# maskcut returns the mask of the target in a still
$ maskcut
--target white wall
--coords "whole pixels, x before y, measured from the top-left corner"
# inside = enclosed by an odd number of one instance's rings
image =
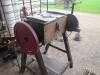
[[[12,37],[14,32],[13,29],[15,23],[17,22],[15,21],[15,16],[14,16],[13,7],[12,6],[11,0],[1,0],[3,6],[2,8],[3,8],[4,12],[3,14],[5,14],[5,20],[4,20],[6,22],[6,26],[8,25],[7,29],[8,31],[7,31],[8,33],[6,33],[6,36],[10,36],[9,31],[10,31]],[[6,21],[5,20],[6,20]]]

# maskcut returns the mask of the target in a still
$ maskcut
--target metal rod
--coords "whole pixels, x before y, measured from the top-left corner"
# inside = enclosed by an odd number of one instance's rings
[[[31,73],[32,71],[32,75],[36,75],[38,74],[31,69],[31,68],[26,65],[25,66]]]
[[[48,43],[45,48],[45,51],[42,53],[45,54],[48,52],[48,49],[50,45],[50,43]]]
[[[48,75],[46,68],[44,64],[42,56],[40,50],[39,50],[37,54],[35,54],[36,59],[40,68],[41,74],[42,75]]]
[[[31,15],[33,15],[32,10],[32,1],[30,0],[30,4],[31,10]]]
[[[48,0],[47,1],[47,13],[48,11]]]
[[[25,3],[24,0],[22,1],[23,3],[23,7]]]
[[[71,14],[73,14],[74,10],[74,7],[75,3],[73,3],[72,6]]]
[[[21,74],[24,73],[26,65],[27,55],[26,53],[22,52],[21,59],[21,65],[20,72]]]
[[[62,49],[51,44],[48,45],[50,46],[57,49],[58,50],[63,52],[66,53],[66,51]]]
[[[58,50],[63,52],[66,53],[66,51],[60,48],[53,45],[49,43],[49,44],[46,45],[44,53],[45,55],[48,51],[49,46],[50,46],[57,49]]]
[[[41,0],[40,1],[40,14],[41,12]]]
[[[68,60],[70,63],[70,68],[74,67],[73,66],[73,62],[70,49],[69,45],[68,38],[65,33],[64,31],[63,36],[63,38],[66,51],[68,59]]]

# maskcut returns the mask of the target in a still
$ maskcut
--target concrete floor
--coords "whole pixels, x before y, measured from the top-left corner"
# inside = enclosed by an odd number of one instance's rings
[[[100,75],[100,49],[99,51],[100,47],[99,45],[100,43],[100,15],[98,14],[93,14],[79,13],[75,13],[75,14],[77,17],[79,21],[81,30],[81,41],[77,41],[79,42],[73,40],[75,33],[71,33],[73,34],[69,36],[70,49],[71,49],[74,65],[75,66],[71,69],[67,68],[65,72],[64,71],[63,75],[83,75],[84,72],[88,70],[88,71],[93,72],[97,75]],[[21,75],[17,72],[19,71],[17,66],[11,62],[5,64],[1,63],[0,64],[0,75]],[[48,50],[50,51],[46,54],[50,57],[53,57],[53,59],[59,59],[58,61],[62,62],[62,63],[66,62],[67,59],[65,54],[60,53],[55,51],[56,50]],[[63,48],[64,48],[64,46],[61,41],[60,43],[59,41],[59,43],[55,41],[56,42],[52,42],[55,44],[55,43],[59,46]],[[25,71],[24,75],[32,75],[29,71]],[[51,47],[50,49],[52,49]],[[15,61],[14,62],[15,64]]]
[[[69,38],[70,44],[71,49],[74,62],[74,68],[72,69],[66,70],[65,74],[63,75],[82,75],[82,74],[86,69],[93,72],[97,75],[100,75],[100,49],[99,51],[100,47],[99,45],[100,43],[100,24],[99,19],[100,21],[100,15],[91,14],[87,14],[77,13],[78,14],[74,14],[77,16],[80,23],[80,27],[82,31],[81,32],[81,38],[82,38],[80,42],[73,41],[72,38],[70,40]]]

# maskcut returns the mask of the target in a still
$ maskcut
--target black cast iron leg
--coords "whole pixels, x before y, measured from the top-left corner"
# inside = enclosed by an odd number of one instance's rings
[[[73,14],[74,10],[74,7],[75,3],[72,4],[71,14]]]
[[[27,54],[23,52],[22,51],[21,60],[21,64],[20,73],[24,73],[26,64],[27,56]]]
[[[48,43],[45,48],[45,50],[43,54],[46,54],[50,45],[49,43]]]
[[[42,56],[40,50],[39,50],[37,54],[35,54],[36,59],[40,69],[41,75],[48,75],[46,68],[44,64]]]
[[[70,61],[69,65],[70,63],[70,68],[74,67],[73,66],[73,62],[70,49],[68,41],[68,37],[66,35],[64,31],[63,36],[63,38],[65,46],[66,51],[68,58],[69,63]]]

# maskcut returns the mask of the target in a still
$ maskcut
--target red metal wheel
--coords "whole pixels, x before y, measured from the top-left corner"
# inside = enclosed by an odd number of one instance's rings
[[[23,51],[27,53],[28,54],[36,54],[38,52],[39,48],[39,41],[34,29],[28,24],[25,22],[17,22],[14,27],[14,31],[15,37],[18,43],[23,49]],[[34,24],[33,23],[33,25],[34,25]]]

